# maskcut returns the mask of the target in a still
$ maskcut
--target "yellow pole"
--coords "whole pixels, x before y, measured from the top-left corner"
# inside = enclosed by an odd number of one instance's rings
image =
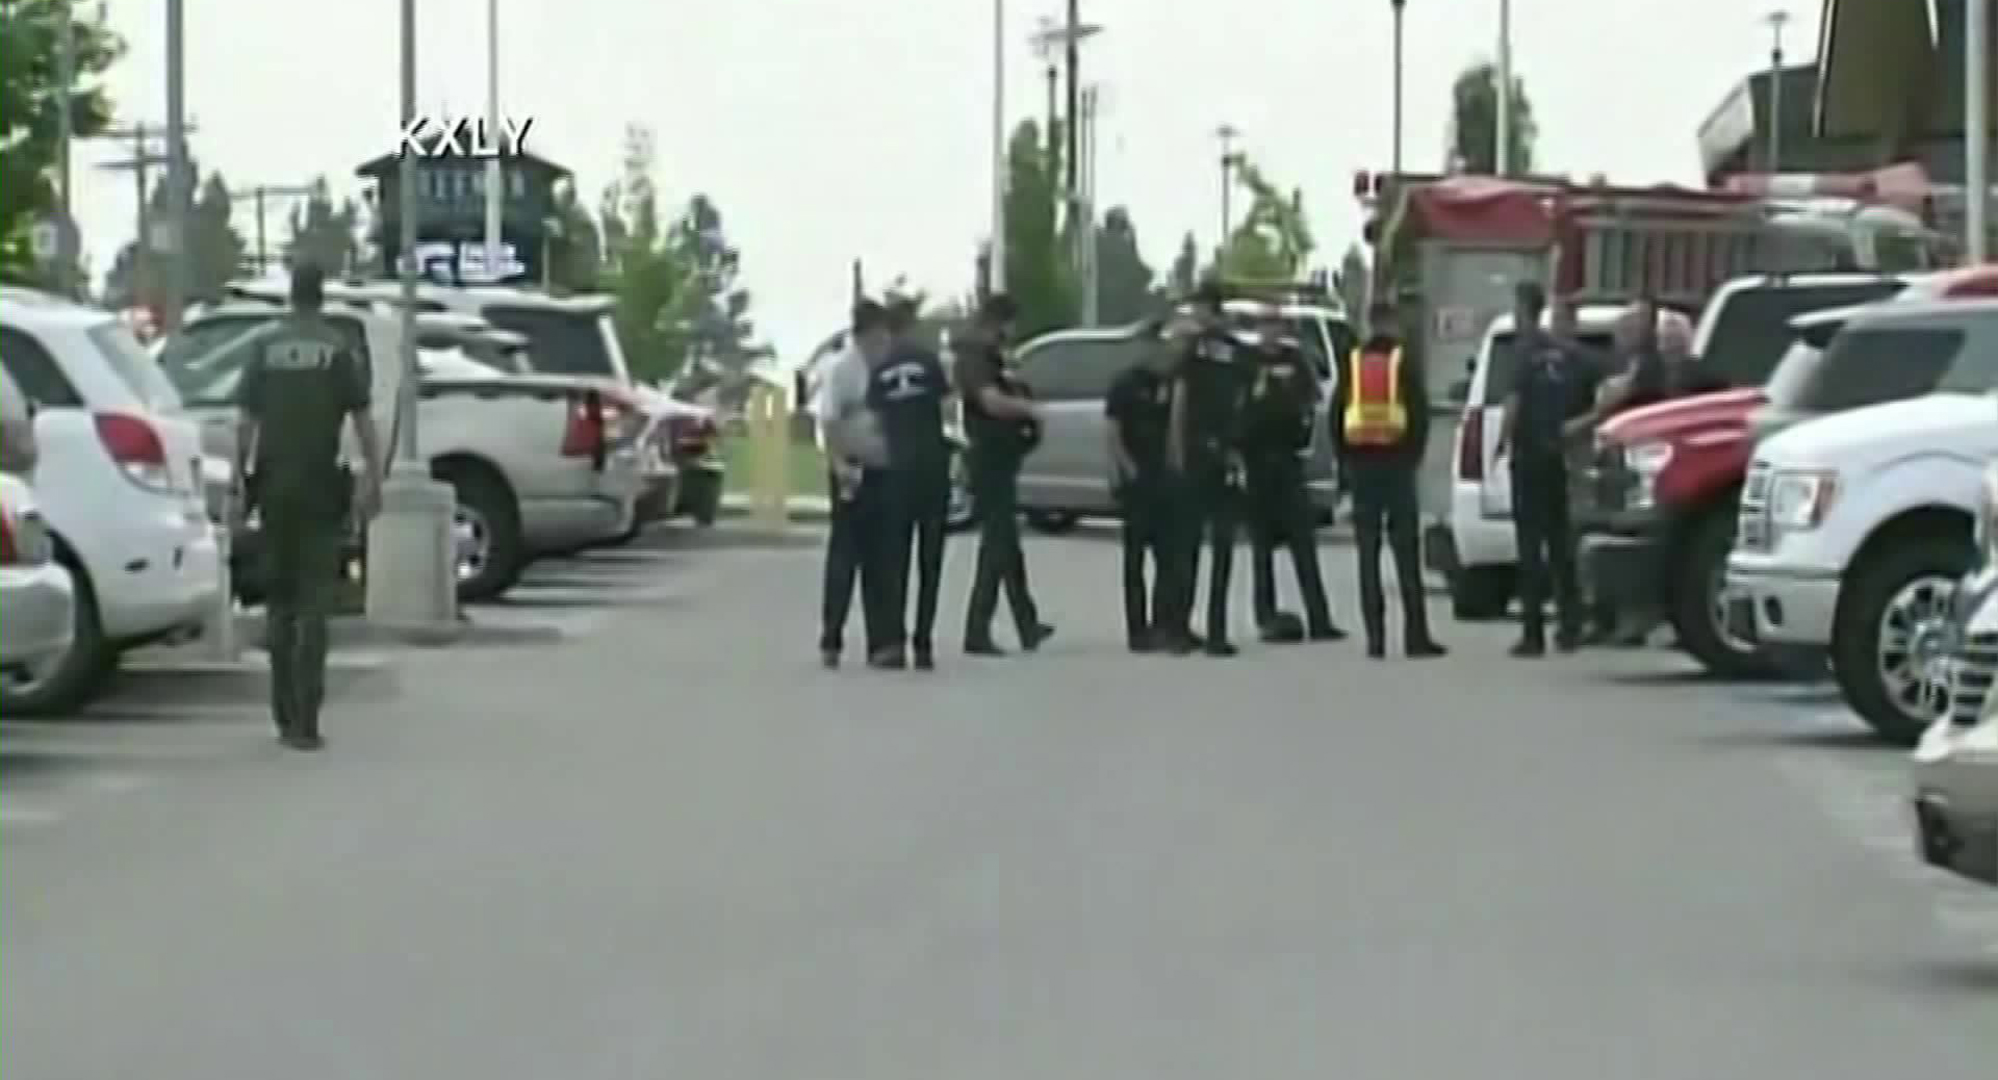
[[[785,473],[784,444],[788,438],[781,389],[760,381],[752,391],[749,402],[749,420],[755,465],[754,488],[754,519],[759,526],[772,529],[784,529],[788,519],[788,479]]]

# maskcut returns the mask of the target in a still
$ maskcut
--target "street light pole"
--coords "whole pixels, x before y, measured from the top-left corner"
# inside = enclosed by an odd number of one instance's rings
[[[62,292],[71,296],[77,289],[74,271],[77,264],[72,202],[73,196],[72,161],[74,90],[76,79],[72,10],[68,0],[57,4],[57,31],[58,83],[60,90],[60,106],[58,110],[58,180],[60,217],[57,264]]]
[[[1780,9],[1770,12],[1764,19],[1772,33],[1767,114],[1769,123],[1767,172],[1773,175],[1781,172],[1782,128],[1782,83],[1784,63],[1783,34],[1790,17],[1789,12]]]
[[[1221,144],[1220,167],[1220,233],[1217,245],[1216,266],[1217,271],[1222,270],[1229,241],[1229,234],[1232,227],[1231,199],[1232,191],[1232,171],[1240,158],[1234,149],[1234,143],[1241,133],[1234,125],[1225,122],[1216,129],[1216,136]]]
[[[1006,250],[1008,169],[1005,124],[1006,0],[992,0],[992,65],[991,140],[992,208],[991,238],[988,247],[988,289],[993,295],[1006,292]]]
[[[161,332],[168,333],[178,329],[191,280],[192,260],[189,241],[192,214],[193,188],[186,136],[185,93],[184,0],[166,0],[167,76],[167,139],[170,234],[172,245],[169,256],[171,270],[166,276]]]
[[[503,186],[504,180],[501,160],[496,156],[488,159],[486,166],[485,214],[484,229],[485,263],[488,279],[496,283],[501,279]],[[494,143],[499,137],[500,125],[499,94],[499,0],[487,0],[487,142]]]
[[[398,365],[401,376],[395,389],[394,460],[383,485],[381,510],[369,530],[365,609],[370,622],[429,640],[447,640],[460,631],[456,593],[455,494],[449,485],[432,481],[418,435],[419,368],[416,342],[418,165],[417,156],[403,152],[399,160],[398,181],[400,307]],[[400,115],[405,128],[417,114],[416,0],[400,0]]]
[[[1971,263],[1983,263],[1988,257],[1987,213],[1990,189],[1990,118],[1989,114],[1991,9],[1988,0],[1969,0],[1966,13],[1965,94],[1964,128],[1966,207],[1966,253]]]
[[[1499,34],[1497,58],[1495,173],[1501,177],[1509,177],[1512,172],[1513,133],[1512,129],[1513,87],[1511,45],[1511,0],[1499,0]]]
[[[1393,79],[1392,96],[1392,174],[1398,177],[1403,170],[1404,74],[1404,20],[1406,0],[1390,0],[1393,25],[1392,56]]]

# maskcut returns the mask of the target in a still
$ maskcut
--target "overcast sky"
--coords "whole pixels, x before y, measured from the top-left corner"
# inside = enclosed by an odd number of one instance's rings
[[[624,126],[637,121],[657,131],[660,189],[674,202],[701,190],[716,198],[743,259],[762,328],[791,359],[842,317],[851,258],[864,258],[872,282],[903,274],[937,292],[963,292],[989,213],[992,0],[501,0],[502,111],[536,118],[534,150],[572,167],[589,204],[615,176]],[[1085,48],[1084,80],[1102,84],[1098,202],[1130,206],[1149,260],[1163,270],[1188,228],[1211,245],[1219,220],[1215,127],[1225,120],[1244,130],[1243,147],[1278,182],[1302,186],[1328,264],[1357,232],[1351,173],[1390,162],[1391,23],[1386,0],[1083,0],[1084,18],[1107,29]],[[1768,61],[1770,0],[1514,0],[1514,59],[1540,117],[1540,162],[1549,169],[1628,182],[1698,181],[1696,127],[1729,89]],[[325,173],[341,191],[358,192],[352,166],[393,147],[397,131],[397,0],[194,0],[187,4],[188,110],[200,125],[192,150],[234,186],[301,183]],[[1498,0],[1410,0],[1407,15],[1407,165],[1440,167],[1451,78],[1466,64],[1495,52]],[[424,110],[480,110],[484,98],[485,0],[420,0],[420,94]],[[157,122],[165,109],[164,23],[161,0],[108,0],[109,18],[131,47],[109,80],[122,119]],[[117,148],[92,144],[78,153],[79,215],[93,263],[101,273],[134,230],[130,176],[92,168]],[[1009,0],[1009,112],[1017,119],[1043,112],[1042,68],[1025,43],[1040,17],[1058,14],[1059,0]],[[1788,50],[1799,61],[1816,52],[1817,0],[1782,0],[1794,16]],[[249,237],[253,216],[244,202],[236,224]]]

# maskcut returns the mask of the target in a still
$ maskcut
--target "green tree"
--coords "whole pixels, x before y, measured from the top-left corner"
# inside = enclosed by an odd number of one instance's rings
[[[190,173],[198,179],[186,241],[189,255],[186,299],[190,301],[212,301],[220,298],[227,283],[242,271],[248,246],[232,224],[234,203],[225,180],[218,174],[210,174],[203,180],[197,163],[189,161]],[[168,252],[151,247],[152,237],[140,237],[122,247],[107,276],[105,292],[107,304],[120,307],[159,301],[159,290],[173,266]],[[170,221],[171,201],[167,183],[162,179],[152,190],[148,202],[153,222]]]
[[[1096,230],[1097,314],[1101,322],[1112,325],[1134,322],[1146,317],[1155,305],[1154,271],[1143,259],[1133,222],[1127,208],[1119,206],[1109,209]]]
[[[1254,164],[1245,160],[1237,166],[1236,179],[1250,194],[1249,209],[1232,233],[1223,256],[1222,273],[1228,278],[1249,281],[1288,282],[1300,279],[1316,246],[1298,189],[1285,193],[1268,180]]]
[[[333,275],[343,275],[354,272],[360,265],[359,207],[351,198],[335,203],[326,178],[322,176],[313,181],[311,193],[302,205],[294,206],[288,216],[288,239],[283,248],[283,255],[289,264],[308,262]]]
[[[573,182],[564,180],[555,187],[550,241],[547,256],[550,261],[548,272],[549,281],[556,290],[567,292],[593,292],[602,288],[605,268],[604,243],[596,218],[577,196]]]
[[[41,217],[59,208],[56,176],[59,118],[67,107],[77,137],[99,134],[111,115],[111,104],[98,79],[123,52],[123,42],[107,28],[102,7],[85,14],[73,0],[0,0],[0,275],[25,280],[33,275],[32,228]],[[76,81],[71,87],[59,86],[58,12],[64,5],[71,8]]]
[[[1016,127],[1009,147],[1006,201],[1006,288],[1020,309],[1019,329],[1023,337],[1075,325],[1080,310],[1079,291],[1063,247],[1059,223],[1062,184],[1058,137],[1044,142],[1037,124],[1029,119]]]
[[[1452,90],[1453,109],[1447,139],[1447,165],[1460,166],[1463,172],[1478,175],[1497,174],[1498,73],[1494,64],[1487,61],[1474,64],[1458,75]],[[1511,92],[1510,175],[1526,176],[1534,171],[1538,130],[1533,109],[1522,79],[1515,74]]]
[[[1358,243],[1351,243],[1348,247],[1335,274],[1334,283],[1343,305],[1349,316],[1358,318],[1366,312],[1369,290],[1369,266],[1362,248]]]
[[[752,341],[755,327],[750,317],[752,293],[740,284],[741,252],[727,241],[721,210],[708,195],[696,193],[674,226],[673,241],[691,265],[694,291],[683,314],[694,351],[700,358],[716,363],[726,380],[738,379],[761,352]]]
[[[1186,295],[1196,288],[1201,276],[1201,259],[1199,247],[1192,231],[1184,233],[1183,239],[1168,276],[1169,287],[1175,294]]]
[[[654,177],[654,143],[651,131],[639,125],[628,126],[621,178],[606,191],[601,215],[606,283],[615,297],[614,320],[632,374],[644,382],[666,380],[680,371],[688,354],[689,336],[683,327],[696,294],[691,257],[677,245],[660,214]]]

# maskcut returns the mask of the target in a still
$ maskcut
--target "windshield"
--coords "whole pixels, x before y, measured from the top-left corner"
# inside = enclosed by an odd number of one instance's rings
[[[1518,366],[1514,334],[1510,332],[1496,334],[1490,341],[1490,359],[1488,364],[1482,405],[1501,405],[1510,397]],[[1586,348],[1606,358],[1613,349],[1614,339],[1609,331],[1591,331],[1577,334],[1576,339]]]
[[[173,411],[181,407],[182,401],[175,387],[161,371],[153,358],[122,323],[116,320],[108,320],[91,327],[87,333],[98,350],[138,397],[151,408],[162,411]]]
[[[1998,356],[1986,351],[1963,349],[1966,336],[1962,330],[1942,327],[1876,327],[1851,329],[1837,336],[1816,362],[1800,361],[1797,374],[1786,377],[1785,389],[1789,407],[1808,412],[1834,412],[1920,396],[1935,391],[1983,392],[1998,382]]]
[[[1790,320],[1810,312],[1867,303],[1889,297],[1905,286],[1898,280],[1885,278],[1875,281],[1842,282],[1838,284],[1798,286],[1775,285],[1743,289],[1724,295],[1699,359],[1702,374],[1732,386],[1763,386],[1785,355],[1794,337]]]
[[[518,333],[527,339],[531,365],[535,371],[548,374],[619,378],[621,369],[605,325],[609,317],[603,313],[533,306],[492,305],[485,308],[482,315],[493,325]]]

